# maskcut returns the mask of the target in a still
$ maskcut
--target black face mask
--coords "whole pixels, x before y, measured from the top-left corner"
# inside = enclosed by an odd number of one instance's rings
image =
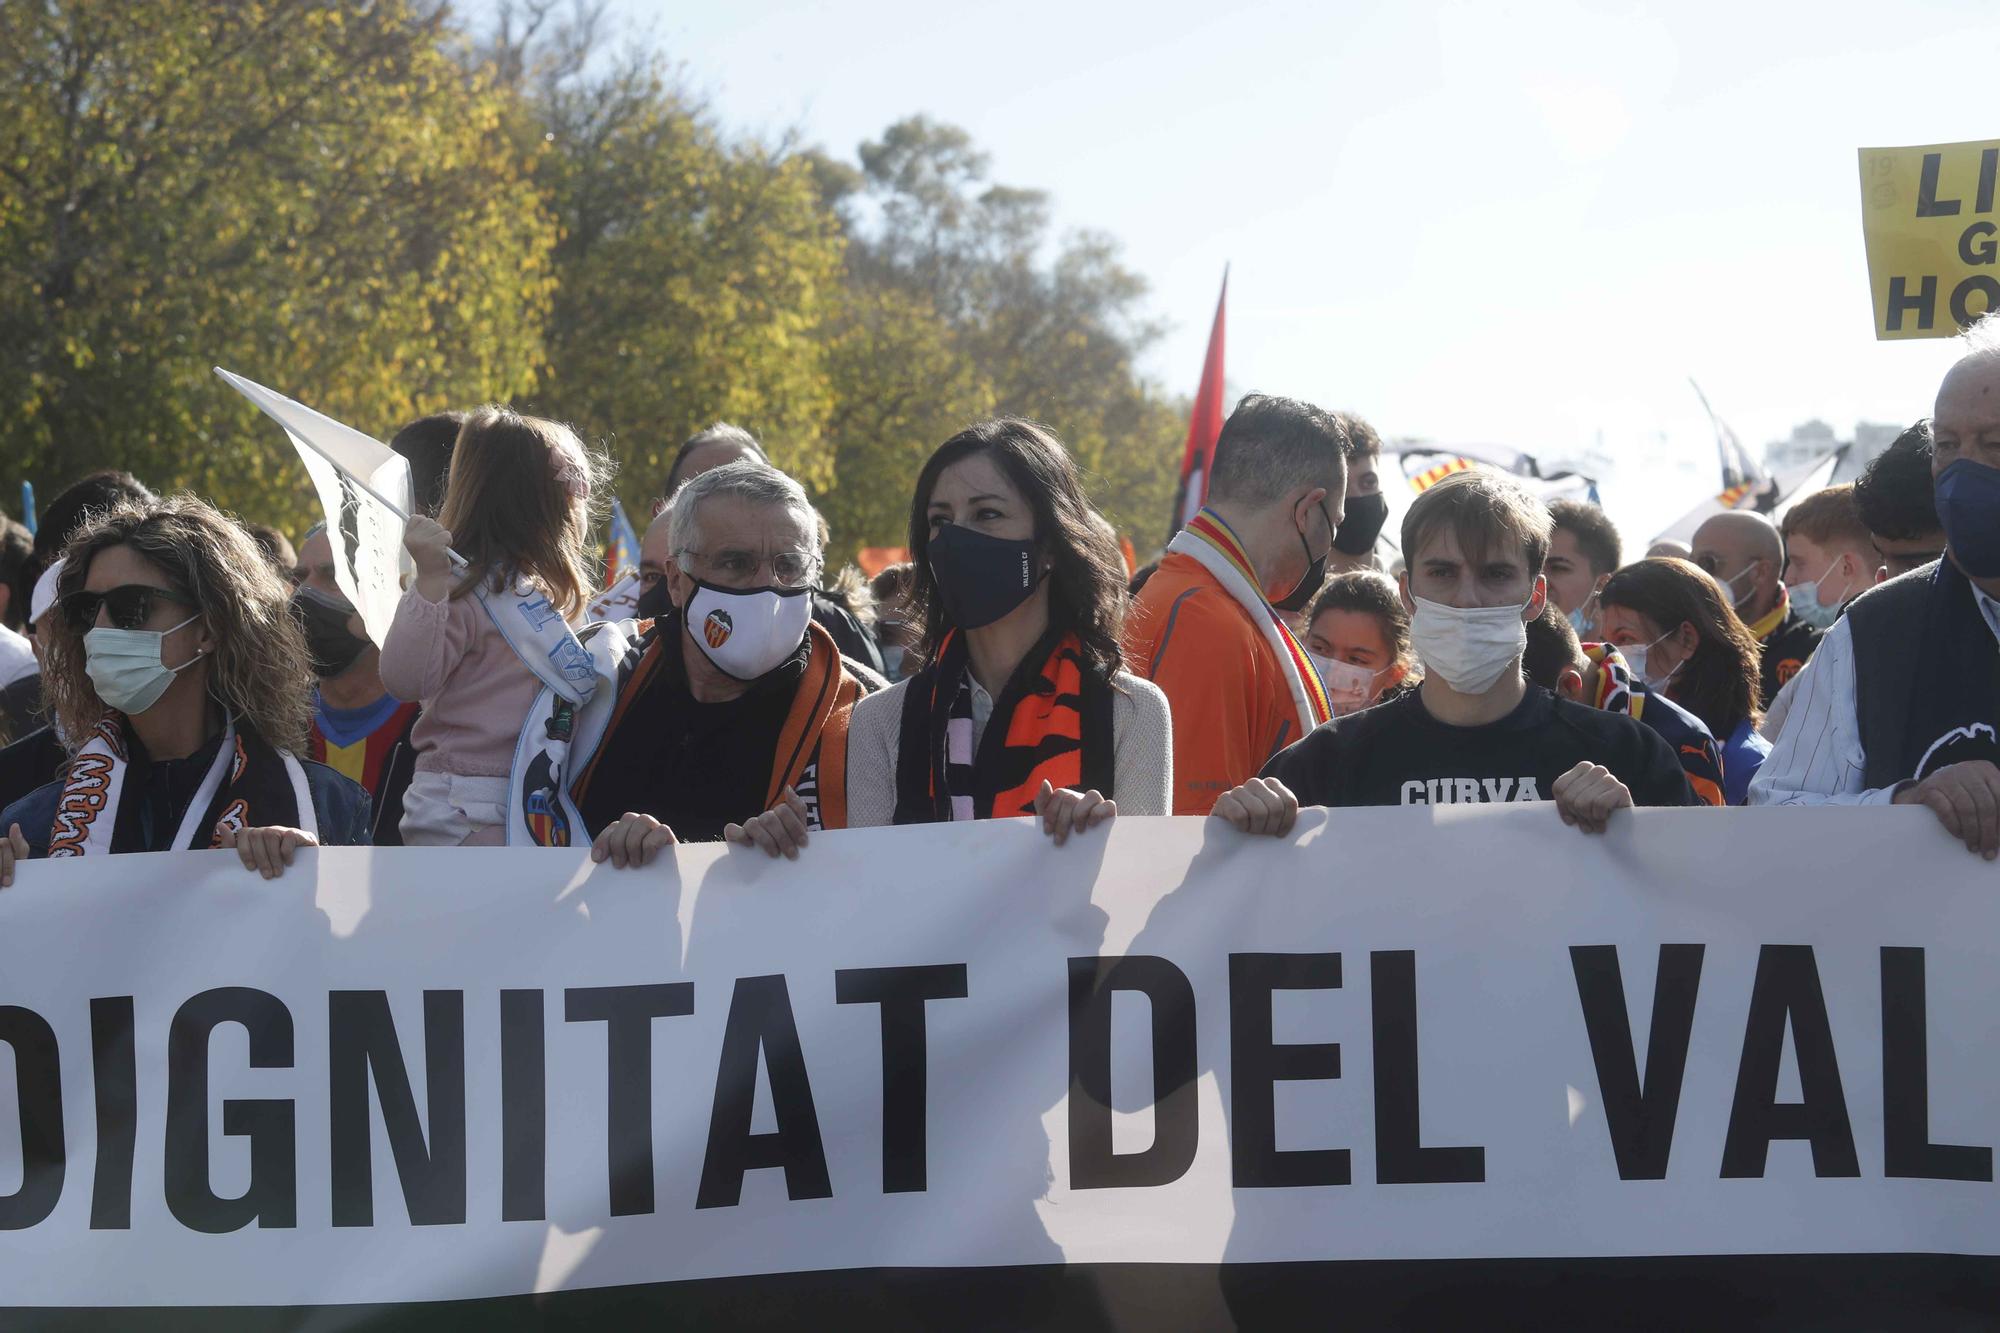
[[[1035,543],[998,538],[947,522],[929,539],[928,560],[946,612],[955,626],[964,629],[980,628],[1000,620],[1024,602],[1040,583],[1044,573],[1037,566]]]
[[[1386,499],[1379,494],[1349,498],[1343,520],[1336,532],[1333,549],[1347,555],[1357,557],[1366,555],[1373,549],[1388,515]]]
[[[640,594],[635,603],[636,617],[643,620],[651,620],[671,613],[675,610],[667,580],[663,575]]]
[[[1292,614],[1304,609],[1320,588],[1324,581],[1326,568],[1334,546],[1330,544],[1328,550],[1314,558],[1305,534],[1302,530],[1298,536],[1309,559],[1308,568],[1294,588],[1283,598],[1271,603],[1275,609]],[[1333,525],[1322,500],[1319,508],[1331,532]]]
[[[301,588],[291,600],[290,609],[305,633],[309,656],[315,675],[323,679],[335,678],[348,670],[371,643],[367,638],[352,634],[348,628],[348,621],[354,611],[313,588]]]

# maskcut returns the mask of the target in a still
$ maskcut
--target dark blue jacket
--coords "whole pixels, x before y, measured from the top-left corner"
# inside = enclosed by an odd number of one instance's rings
[[[370,799],[362,787],[323,764],[302,760],[313,804],[321,846],[369,846]],[[39,787],[0,812],[0,835],[18,823],[29,845],[31,858],[45,857],[62,789],[61,779]],[[174,850],[167,846],[146,850]]]

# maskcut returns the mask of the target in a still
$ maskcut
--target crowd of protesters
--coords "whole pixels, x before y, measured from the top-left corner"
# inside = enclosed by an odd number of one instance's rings
[[[1921,804],[1975,854],[2000,857],[2000,320],[1973,327],[1932,408],[1854,482],[1808,495],[1782,517],[1731,509],[1628,564],[1620,533],[1595,504],[1542,501],[1501,472],[1466,470],[1425,489],[1403,517],[1394,578],[1375,556],[1386,520],[1379,436],[1360,418],[1280,396],[1248,395],[1222,427],[1203,505],[1153,564],[1132,579],[1065,446],[1050,427],[1010,417],[981,422],[942,442],[913,482],[907,560],[867,582],[826,562],[827,531],[805,493],[743,429],[719,423],[680,448],[628,579],[598,589],[589,533],[605,484],[602,461],[567,427],[496,406],[428,417],[397,433],[419,503],[403,538],[414,572],[379,643],[345,592],[324,526],[290,539],[116,471],[88,475],[47,505],[34,532],[0,517],[0,883],[26,858],[224,847],[270,878],[307,845],[589,845],[594,860],[642,866],[675,842],[716,841],[798,858],[819,829],[1031,816],[1055,843],[1124,815],[1212,815],[1250,834],[1287,834],[1300,806],[1552,802],[1562,822],[1593,833],[1633,805]]]

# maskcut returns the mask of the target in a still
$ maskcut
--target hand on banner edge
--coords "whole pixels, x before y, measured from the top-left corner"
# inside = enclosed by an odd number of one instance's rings
[[[1045,835],[1049,836],[1057,847],[1063,846],[1073,832],[1080,834],[1109,822],[1117,816],[1116,802],[1103,797],[1097,790],[1080,791],[1068,788],[1057,789],[1045,778],[1033,801],[1033,809]]]
[[[301,847],[315,847],[319,845],[314,835],[302,829],[283,826],[262,826],[239,831],[229,826],[219,830],[219,849],[237,851],[244,867],[259,872],[265,880],[277,879],[292,862],[296,850]]]
[[[0,890],[12,886],[16,862],[29,859],[30,849],[18,823],[10,826],[4,839],[0,839]]]
[[[781,856],[794,861],[808,842],[808,809],[791,785],[782,788],[779,802],[772,809],[741,824],[731,823],[724,828],[724,840],[732,845],[761,848],[773,859]]]
[[[673,830],[649,814],[627,811],[617,821],[598,834],[591,847],[591,861],[599,865],[609,860],[614,868],[643,867],[651,863],[661,849],[678,844]]]
[[[1254,836],[1264,835],[1281,838],[1287,836],[1295,825],[1300,808],[1296,795],[1277,779],[1256,777],[1224,793],[1211,809],[1210,817],[1221,819],[1241,832]]]
[[[1920,781],[1903,786],[1891,797],[1892,804],[1905,805],[1920,804],[1930,809],[1950,836],[1963,842],[1969,851],[1991,862],[2000,856],[2000,768],[1989,761],[1977,760],[1946,765]]]
[[[1586,760],[1580,762],[1555,780],[1550,792],[1564,824],[1578,827],[1586,834],[1603,833],[1613,811],[1634,806],[1630,790],[1606,768]]]

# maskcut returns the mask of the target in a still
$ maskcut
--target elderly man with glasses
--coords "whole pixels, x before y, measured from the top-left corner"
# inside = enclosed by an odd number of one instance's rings
[[[595,627],[585,638],[599,669],[598,689],[580,709],[546,695],[531,713],[520,745],[509,823],[510,842],[568,846],[590,838],[595,859],[641,866],[674,841],[756,840],[767,823],[756,817],[772,811],[795,833],[845,824],[846,717],[864,687],[828,634],[811,620],[811,593],[823,568],[817,516],[797,482],[763,463],[743,459],[688,480],[675,499],[666,536],[672,559],[663,572],[670,603],[658,619]]]

